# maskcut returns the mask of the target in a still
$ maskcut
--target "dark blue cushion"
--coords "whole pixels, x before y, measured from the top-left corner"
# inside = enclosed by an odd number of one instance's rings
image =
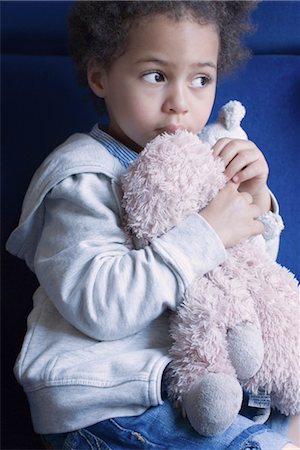
[[[65,1],[8,1],[0,3],[1,12],[2,62],[1,67],[2,99],[1,104],[2,142],[2,238],[3,244],[17,223],[24,194],[33,172],[49,152],[73,132],[88,131],[98,118],[86,90],[77,85],[72,65],[68,55],[66,19],[73,2]],[[299,206],[300,187],[298,182],[300,133],[300,55],[300,2],[278,1],[262,1],[253,15],[254,21],[258,23],[257,33],[246,40],[257,55],[238,71],[220,80],[212,119],[222,104],[231,99],[240,99],[247,109],[247,115],[243,123],[248,135],[264,152],[270,164],[270,186],[279,201],[286,228],[282,235],[279,261],[288,267],[300,277],[300,249]],[[31,428],[28,406],[25,397],[12,374],[12,368],[26,330],[26,317],[30,310],[36,281],[23,262],[3,251],[2,264],[2,308],[3,326],[2,379],[3,391],[1,400],[3,433],[1,448],[22,449],[36,449],[42,447]]]
[[[34,54],[47,55],[66,55],[68,52],[66,23],[68,14],[73,2],[69,1],[9,1],[5,2],[1,2],[1,22],[2,52],[7,53],[36,55]]]
[[[256,32],[250,35],[246,40],[247,44],[252,50],[256,54],[300,54],[300,1],[290,1],[286,0],[280,1],[274,1],[262,0],[252,14],[252,21],[256,26]]]
[[[34,172],[47,154],[74,132],[88,131],[97,120],[97,116],[91,100],[90,95],[86,89],[79,88],[74,75],[74,71],[69,57],[61,56],[4,55],[2,59],[2,77],[5,87],[2,93],[2,101],[3,111],[2,118],[4,131],[2,135],[3,163],[5,167],[3,174],[3,182],[9,195],[9,202],[5,201],[9,213],[3,227],[4,234],[8,235],[17,222],[23,195]],[[21,78],[15,75],[21,73]]]

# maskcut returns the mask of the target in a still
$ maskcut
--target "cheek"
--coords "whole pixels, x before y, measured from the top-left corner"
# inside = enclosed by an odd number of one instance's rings
[[[158,113],[157,106],[159,101],[156,94],[150,91],[147,91],[144,86],[137,85],[139,86],[134,85],[134,89],[132,86],[128,86],[128,90],[125,101],[128,109],[128,113],[135,117],[137,123],[147,123],[152,120],[156,117]]]
[[[153,125],[155,118],[151,112],[151,107],[148,105],[138,100],[135,101],[133,98],[128,98],[125,104],[127,105],[122,107],[122,111],[119,110],[119,117],[117,118],[119,125],[123,131],[131,140],[137,144],[142,148],[154,137],[153,132]]]
[[[151,107],[150,103],[141,102],[140,100],[128,99],[127,105],[126,118],[127,122],[131,122],[135,124],[136,127],[140,127],[142,128],[149,125],[153,122],[153,116],[151,113]]]

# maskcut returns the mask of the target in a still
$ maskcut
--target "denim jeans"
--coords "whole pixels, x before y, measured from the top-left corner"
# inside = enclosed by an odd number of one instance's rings
[[[53,449],[74,450],[131,450],[135,449],[194,450],[279,450],[287,443],[287,439],[283,436],[287,427],[287,419],[274,411],[265,425],[257,424],[250,419],[251,411],[245,405],[241,412],[249,417],[239,415],[231,426],[222,434],[209,438],[201,436],[192,429],[187,420],[183,418],[178,410],[174,409],[169,401],[165,400],[163,404],[149,409],[139,416],[109,419],[83,429],[64,434],[43,436]]]

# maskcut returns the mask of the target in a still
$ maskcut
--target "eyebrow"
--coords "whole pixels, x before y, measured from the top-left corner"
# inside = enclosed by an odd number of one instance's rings
[[[136,64],[148,63],[157,64],[164,66],[171,65],[175,65],[167,61],[161,59],[153,58],[144,58],[146,59],[141,59],[137,61],[136,60]],[[208,62],[202,62],[194,63],[190,66],[197,68],[210,67],[216,70],[217,70],[217,65],[212,62],[206,61]]]

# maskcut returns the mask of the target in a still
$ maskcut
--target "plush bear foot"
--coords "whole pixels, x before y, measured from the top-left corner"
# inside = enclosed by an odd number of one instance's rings
[[[227,374],[217,373],[209,373],[198,382],[194,383],[184,399],[183,405],[189,420],[194,429],[201,435],[206,436],[213,436],[226,430],[232,423],[239,412],[241,407],[243,395],[242,389],[236,378]]]
[[[255,324],[246,321],[239,324],[235,327],[229,330],[227,334],[228,350],[232,365],[235,369],[237,376],[239,380],[245,380],[250,378],[256,374],[262,365],[264,356],[264,346],[260,330]]]

